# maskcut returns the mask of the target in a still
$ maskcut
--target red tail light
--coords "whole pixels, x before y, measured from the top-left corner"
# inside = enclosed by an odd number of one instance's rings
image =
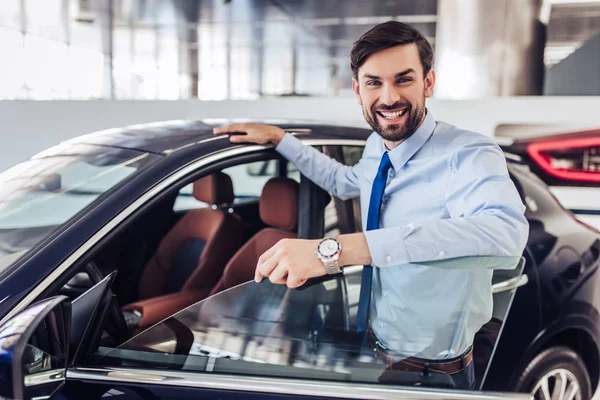
[[[527,147],[527,151],[532,159],[546,172],[555,177],[567,180],[594,182],[600,182],[600,137],[587,137],[583,138],[562,139],[543,142],[538,142],[530,143]]]

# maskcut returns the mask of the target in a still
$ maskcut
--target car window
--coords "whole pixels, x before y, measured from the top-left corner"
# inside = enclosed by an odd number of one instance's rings
[[[325,237],[334,237],[340,234],[352,233],[362,231],[362,227],[360,205],[360,199],[358,198],[343,201],[334,196],[330,193],[332,199],[325,209]],[[364,146],[325,146],[323,152],[344,165],[353,166],[358,163],[363,154]]]
[[[145,153],[115,148],[84,145],[63,144],[39,154],[35,157],[0,174],[0,270],[18,259],[14,255],[24,253],[67,222],[76,214],[94,202],[105,193],[157,158]],[[2,261],[7,256],[10,262]]]
[[[289,289],[284,285],[273,285],[267,279],[260,283],[248,282],[212,296],[180,312],[131,339],[116,349],[101,348],[93,365],[102,366],[154,369],[174,369],[204,374],[219,374],[352,382],[431,386],[452,386],[449,375],[431,373],[427,375],[406,371],[391,372],[374,351],[372,334],[356,333],[356,317],[361,278],[361,266],[344,267],[344,273],[302,289]],[[476,338],[477,348],[474,352],[475,368],[479,370],[477,385],[481,386],[517,286],[508,284],[521,276],[523,264],[519,257],[467,257],[419,264],[420,268],[445,268],[457,274],[473,271],[493,275],[494,288],[493,310],[466,307],[460,313],[432,319],[427,315],[414,315],[413,310],[406,310],[406,319],[391,335],[404,351],[418,344],[416,354],[425,358],[441,358],[456,345],[458,338],[466,334],[465,321],[481,320],[483,337]],[[377,316],[371,316],[371,326],[377,325]],[[410,332],[425,332],[413,337]],[[431,324],[430,330],[422,324]]]
[[[258,200],[262,191],[264,184],[271,178],[277,176],[277,160],[267,160],[238,165],[226,168],[222,171],[231,177],[235,195],[235,201],[240,202],[248,200]],[[196,200],[193,196],[193,184],[189,184],[181,189],[175,203],[174,208],[175,212],[207,207],[208,204]],[[288,172],[287,176],[299,182],[300,180],[300,173],[292,164],[288,162]]]

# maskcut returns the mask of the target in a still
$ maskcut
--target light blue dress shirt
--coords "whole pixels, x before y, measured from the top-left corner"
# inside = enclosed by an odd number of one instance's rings
[[[469,256],[521,256],[528,238],[528,223],[524,215],[525,208],[514,185],[509,177],[503,153],[491,138],[435,120],[429,111],[426,117],[414,134],[389,153],[392,164],[385,189],[380,216],[380,229],[364,232],[370,252],[374,269],[370,314],[370,326],[384,346],[406,355],[432,359],[450,358],[462,354],[472,344],[475,333],[492,317],[492,270],[484,267],[447,268],[417,264],[423,262]],[[383,139],[375,132],[368,138],[361,160],[354,166],[345,166],[287,133],[275,149],[296,165],[300,172],[324,189],[343,200],[360,196],[362,220],[366,225],[371,188],[383,153],[387,151]]]

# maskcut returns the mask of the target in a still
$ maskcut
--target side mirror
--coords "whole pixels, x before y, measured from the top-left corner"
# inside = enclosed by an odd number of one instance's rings
[[[71,304],[67,296],[57,296],[35,304],[13,317],[0,328],[0,397],[21,399],[46,398],[62,386],[65,380],[68,355],[68,338],[70,330]]]

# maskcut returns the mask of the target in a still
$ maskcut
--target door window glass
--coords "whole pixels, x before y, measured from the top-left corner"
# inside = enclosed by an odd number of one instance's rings
[[[272,178],[278,176],[278,160],[266,160],[242,164],[223,169],[223,172],[231,177],[235,196],[235,203],[250,201],[257,201],[261,195],[262,189],[267,181]],[[208,204],[196,200],[193,196],[193,184],[189,184],[181,189],[175,203],[174,208],[175,211],[182,211],[207,207]],[[292,164],[288,162],[287,173],[288,177],[300,182],[300,173]]]
[[[361,215],[360,210],[360,198],[351,199],[344,201],[336,198],[330,193],[331,197],[331,201],[327,206],[325,210],[325,237],[334,237],[341,234],[353,233],[362,231]],[[344,165],[353,166],[358,163],[363,154],[364,146],[325,146],[323,152]]]
[[[508,284],[520,278],[523,264],[519,257],[466,257],[418,264],[418,268],[443,268],[456,275],[485,272],[494,277],[492,290],[494,298],[493,311],[466,306],[457,312],[440,315],[415,315],[413,310],[405,310],[396,316],[406,320],[387,329],[388,343],[394,343],[395,348],[388,348],[382,353],[376,327],[382,321],[378,315],[371,314],[371,328],[364,334],[356,332],[356,315],[361,273],[361,268],[345,268],[343,273],[299,290],[271,284],[268,280],[261,283],[249,282],[219,293],[185,309],[113,350],[101,348],[95,365],[151,369],[167,368],[206,374],[215,373],[219,374],[351,382],[453,387],[453,378],[447,374],[416,372],[390,369],[390,360],[411,358],[447,360],[462,341],[468,335],[467,323],[477,319],[486,330],[487,340],[477,340],[478,348],[474,356],[480,385],[493,355],[493,351],[517,286]],[[450,283],[448,290],[456,290]]]

